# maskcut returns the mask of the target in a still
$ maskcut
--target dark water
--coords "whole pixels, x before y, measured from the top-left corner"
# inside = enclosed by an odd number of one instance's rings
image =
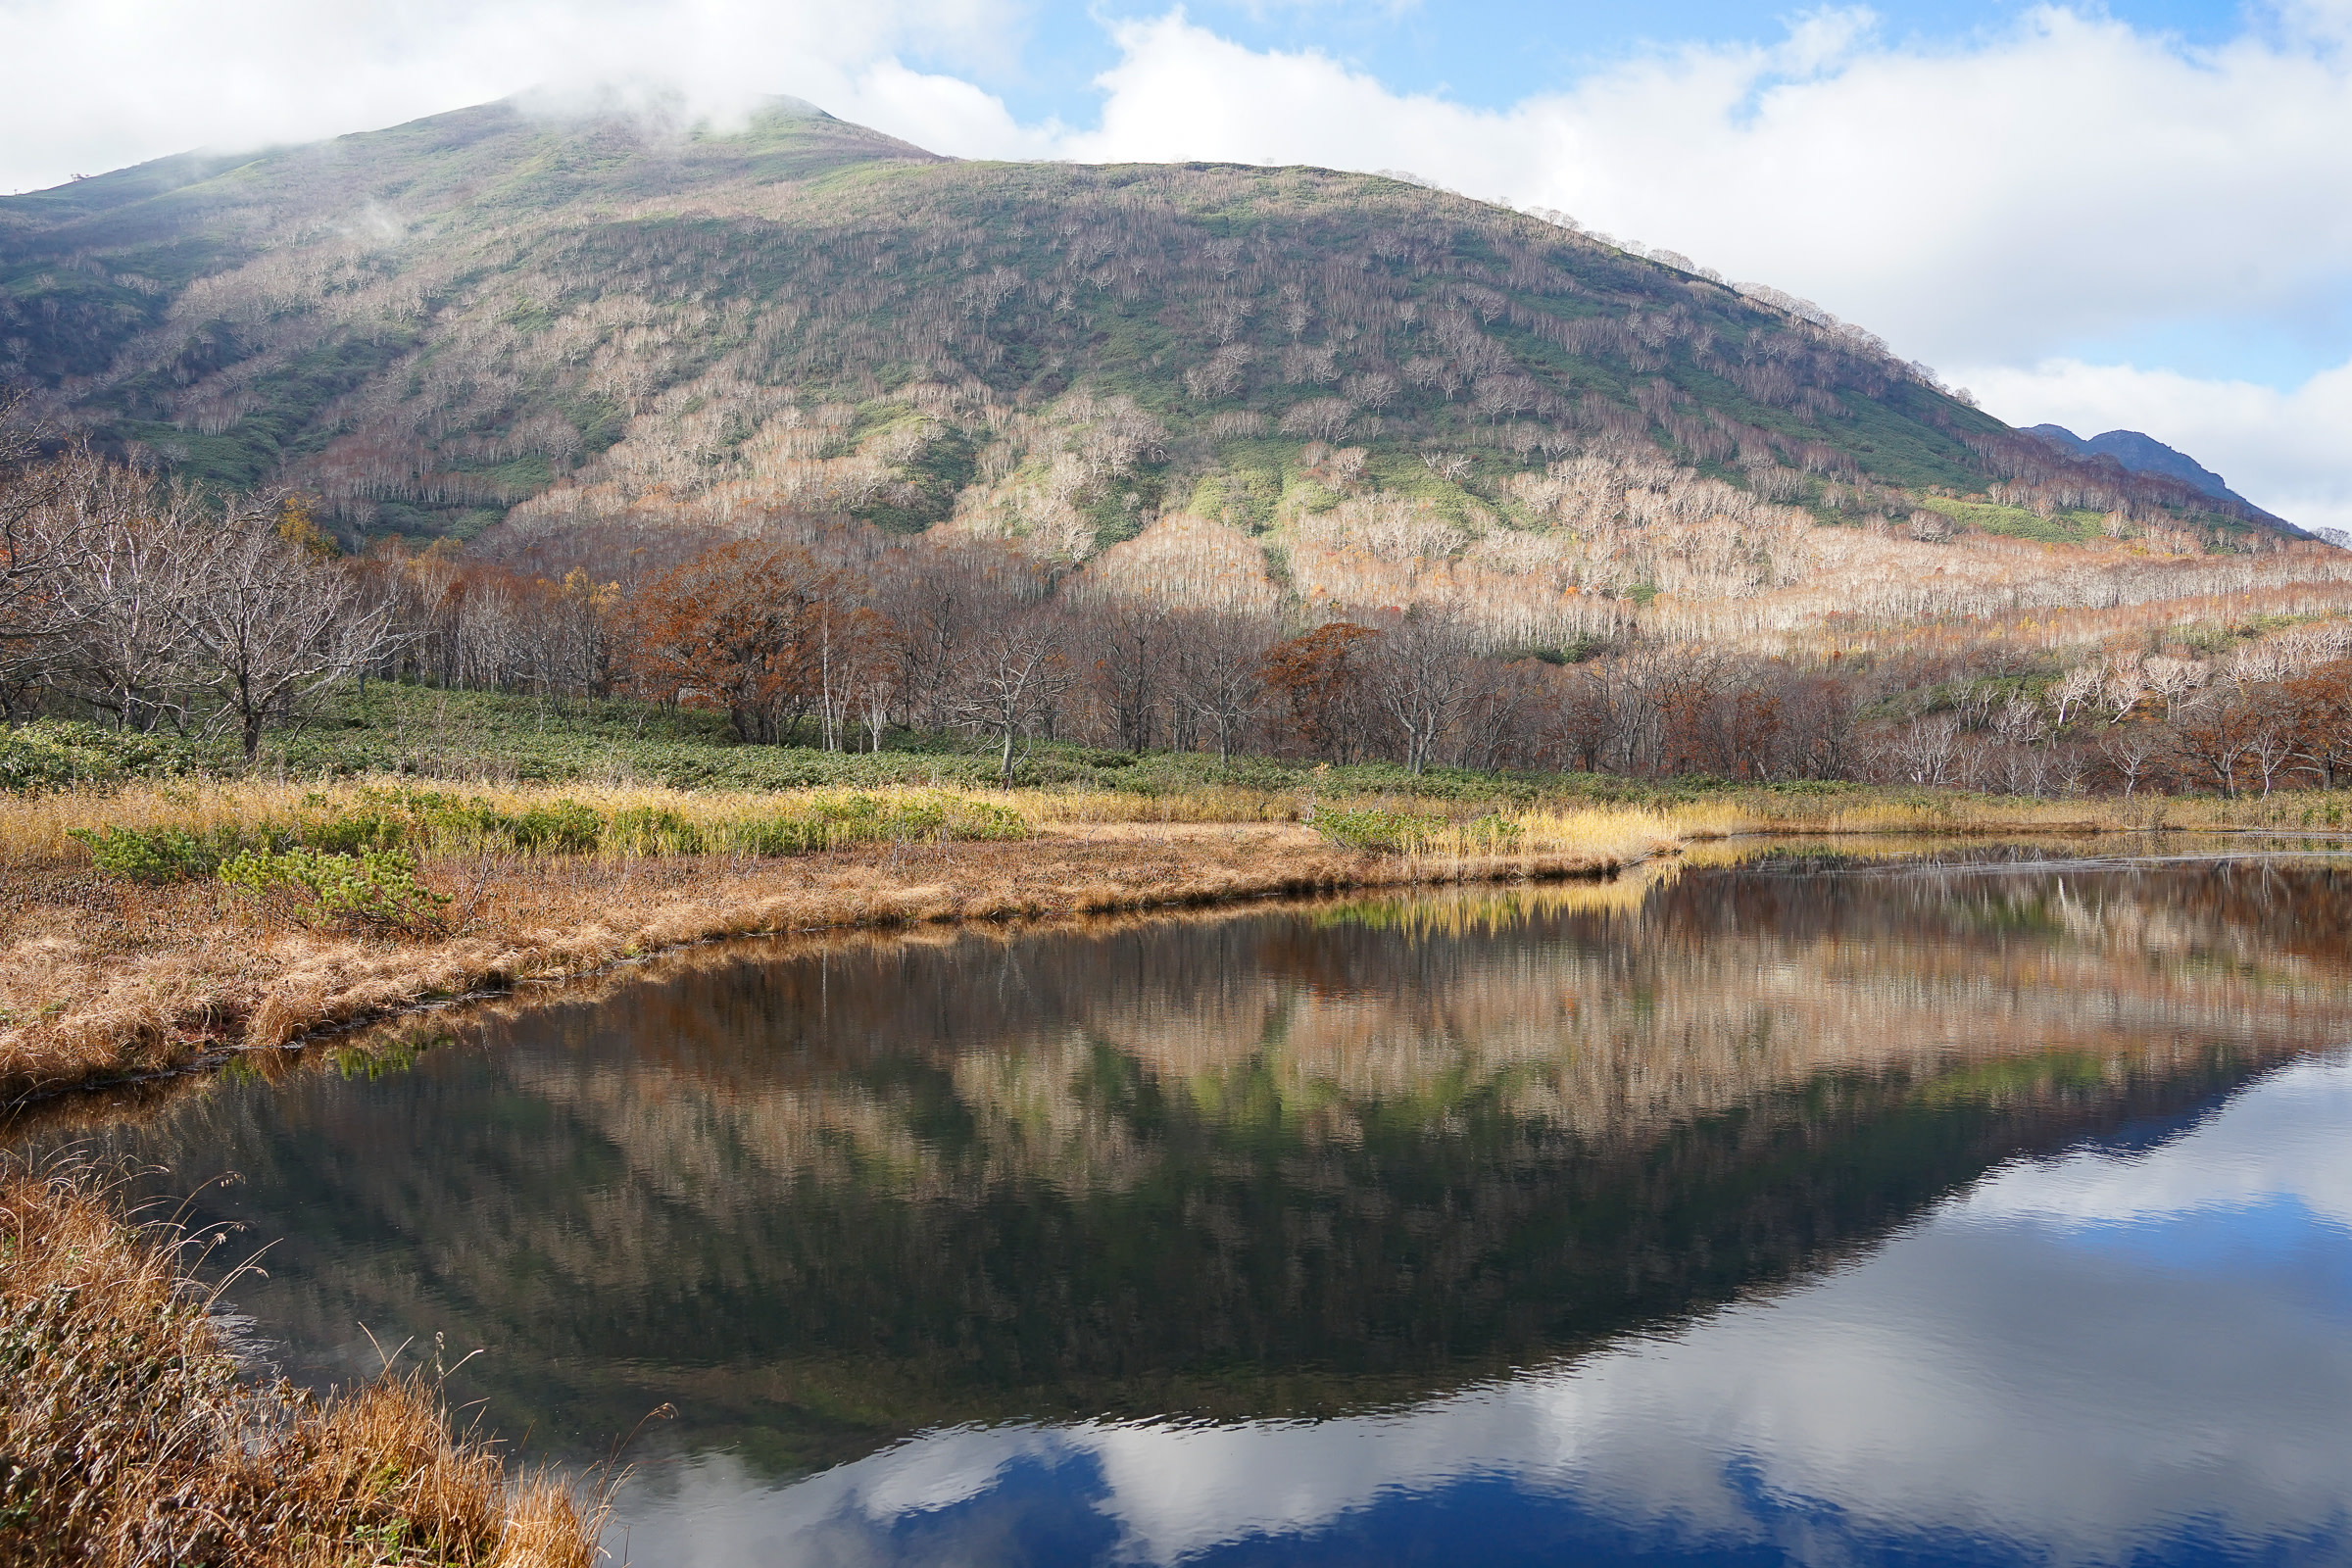
[[[598,1457],[662,1402],[679,1413],[639,1435],[612,1544],[641,1563],[2316,1563],[2352,1559],[2352,871],[2319,859],[2163,864],[1846,863],[1783,859],[1596,888],[1325,906],[1069,932],[713,952],[587,990],[412,1027],[392,1060],[171,1093],[97,1136],[192,1181],[238,1171],[193,1204],[270,1250],[232,1301],[295,1376],[349,1380],[401,1341],[466,1362],[452,1388],[532,1456]]]

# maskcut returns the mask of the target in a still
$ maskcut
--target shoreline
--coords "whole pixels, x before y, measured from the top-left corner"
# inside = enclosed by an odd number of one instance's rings
[[[442,1375],[421,1360],[320,1395],[257,1373],[212,1308],[252,1261],[213,1282],[203,1266],[223,1239],[126,1205],[122,1175],[71,1157],[34,1163],[0,1153],[0,1326],[9,1330],[18,1364],[0,1414],[12,1449],[0,1534],[39,1561],[295,1563],[427,1560],[488,1568],[593,1568],[616,1475],[612,1466],[575,1478],[511,1465],[505,1446],[460,1421],[445,1397]]]
[[[1955,818],[1850,808],[1771,818],[1742,811],[1595,813],[1498,853],[1474,853],[1462,842],[1413,853],[1343,848],[1295,820],[1097,818],[1082,796],[1017,840],[874,844],[764,858],[713,854],[660,857],[439,856],[423,867],[459,912],[454,928],[423,937],[334,930],[273,906],[228,896],[212,880],[147,887],[105,876],[53,851],[30,859],[0,913],[0,1109],[212,1069],[251,1054],[469,998],[510,994],[518,984],[575,978],[688,946],[739,938],[1205,908],[1337,893],[1606,877],[1699,843],[1807,839],[2080,839],[2195,834],[2307,837],[2286,826],[2050,813],[2047,805]]]
[[[352,939],[240,919],[235,910],[176,936],[208,952],[102,956],[77,967],[74,998],[20,1031],[0,1075],[0,1104],[10,1108],[210,1069],[244,1056],[461,1001],[509,994],[519,984],[576,979],[696,945],[736,939],[1208,908],[1325,894],[1608,877],[1683,846],[1661,841],[1638,852],[1543,852],[1472,857],[1402,856],[1342,850],[1312,842],[1303,830],[1252,824],[1172,824],[1152,834],[1052,830],[1013,844],[934,846],[894,867],[882,853],[838,852],[749,867],[706,866],[700,857],[656,863],[671,887],[630,897],[625,885],[646,863],[604,866],[614,899],[569,928],[465,931],[427,941]],[[219,950],[231,946],[274,970],[268,979]],[[1099,864],[1115,854],[1127,867]]]

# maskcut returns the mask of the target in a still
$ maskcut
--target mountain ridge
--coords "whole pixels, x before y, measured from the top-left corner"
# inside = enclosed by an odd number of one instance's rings
[[[2276,518],[2180,478],[2067,453],[1982,414],[1864,332],[1542,218],[1375,174],[1220,164],[1081,166],[951,161],[803,106],[770,110],[729,135],[614,115],[558,118],[504,102],[235,162],[191,153],[0,203],[0,376],[31,388],[55,422],[165,470],[217,485],[309,488],[344,538],[471,536],[508,549],[591,525],[743,528],[786,521],[968,536],[1079,564],[1160,537],[1169,593],[1206,564],[1294,607],[1501,592],[1544,605],[1543,637],[1650,604],[1801,598],[1828,614],[1838,573],[1993,585],[2047,566],[2018,545],[2079,550],[2144,576],[2147,560],[2270,557],[2292,543]]]
[[[2024,433],[2045,437],[2077,456],[2112,458],[2129,471],[2158,473],[2182,480],[2214,498],[2232,502],[2254,513],[2263,511],[2230,488],[2223,478],[2185,454],[2142,432],[2118,428],[2085,439],[2065,426],[2047,422],[2024,428]]]

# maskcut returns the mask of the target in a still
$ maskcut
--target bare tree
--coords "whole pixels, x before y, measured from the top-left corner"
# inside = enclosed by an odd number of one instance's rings
[[[2139,660],[2120,657],[2104,664],[2098,702],[2109,715],[2109,724],[2118,724],[2135,709],[2148,692],[2148,684]]]
[[[1417,605],[1396,619],[1382,638],[1368,671],[1372,699],[1401,740],[1407,771],[1416,776],[1425,771],[1438,744],[1457,717],[1473,686],[1477,662],[1464,628],[1448,614]]]
[[[2241,764],[2262,727],[2264,717],[2239,688],[2225,684],[2207,689],[2194,703],[2186,706],[2173,729],[2175,745],[2183,762],[2212,779],[2226,797],[2236,798]]]
[[[2050,688],[2046,698],[2053,710],[2054,728],[2063,730],[2075,710],[2090,706],[2098,700],[2106,683],[2107,671],[2102,663],[2091,663],[2076,667]]]
[[[1092,662],[1094,685],[1111,715],[1117,748],[1135,755],[1151,748],[1159,714],[1163,683],[1168,679],[1175,657],[1168,612],[1156,605],[1120,599],[1101,602],[1089,607],[1080,627],[1097,654]]]
[[[2101,740],[2096,750],[2123,784],[2126,799],[2132,797],[2139,782],[2150,775],[2161,751],[2157,737],[2143,728],[2115,732]]]
[[[0,680],[37,680],[51,673],[62,642],[78,624],[74,607],[62,591],[67,574],[87,563],[93,520],[120,510],[129,477],[78,446],[56,460],[42,461],[37,430],[21,398],[0,400]]]
[[[962,720],[997,741],[1000,753],[1000,783],[1010,785],[1016,745],[1024,735],[1033,736],[1076,681],[1063,649],[1063,628],[1049,609],[1034,608],[997,623],[977,638],[962,663],[954,710]]]
[[[1456,760],[1459,765],[1486,771],[1500,767],[1520,737],[1524,714],[1542,700],[1546,690],[1528,662],[1510,663],[1481,659],[1472,665],[1472,681],[1465,700],[1463,716],[1457,724]]]
[[[1266,652],[1274,640],[1272,625],[1260,616],[1225,612],[1187,616],[1179,623],[1175,702],[1189,709],[1215,736],[1220,761],[1229,760],[1234,745],[1256,714],[1265,696],[1262,672]]]
[[[1888,753],[1900,774],[1916,784],[1939,786],[1946,782],[1957,752],[1960,721],[1953,713],[1916,717],[1907,728],[1892,738]]]
[[[320,561],[280,534],[278,505],[266,498],[234,505],[206,533],[180,609],[193,686],[215,696],[220,722],[236,724],[248,763],[256,758],[266,722],[290,712],[306,695],[378,658],[392,633],[392,601],[388,595],[363,597],[354,577],[331,563]]]
[[[1353,405],[1345,399],[1327,397],[1307,400],[1295,405],[1285,413],[1279,427],[1283,432],[1302,435],[1326,442],[1337,442],[1344,434],[1354,412]]]
[[[143,478],[120,466],[96,466],[77,473],[55,505],[72,513],[75,549],[50,575],[46,612],[53,630],[42,664],[46,678],[126,728],[147,730],[168,719],[176,727],[188,717],[186,600],[195,587],[208,524],[188,491],[156,492]]]
[[[2144,661],[2140,667],[2146,690],[2162,698],[2166,704],[2167,722],[2178,722],[2184,699],[2207,680],[2207,669],[2196,662],[2156,655]]]
[[[2291,717],[2275,700],[2271,700],[2267,698],[2257,701],[2255,717],[2250,725],[2244,756],[2261,779],[2263,797],[2268,798],[2273,792],[2276,779],[2295,759],[2298,751],[2296,729]]]

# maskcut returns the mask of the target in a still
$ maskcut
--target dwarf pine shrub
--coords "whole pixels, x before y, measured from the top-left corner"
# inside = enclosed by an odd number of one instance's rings
[[[1349,849],[1381,853],[1403,853],[1420,847],[1425,841],[1446,830],[1447,824],[1442,817],[1378,808],[1344,809],[1325,807],[1315,809],[1312,826],[1325,841]]]
[[[81,828],[68,829],[68,836],[85,845],[97,869],[107,874],[141,883],[158,884],[196,879],[212,874],[224,860],[251,847],[274,847],[284,836],[266,828],[247,830],[225,825],[202,832],[168,827],[144,828],[110,826],[95,830]]]
[[[280,850],[262,849],[243,852],[220,863],[218,876],[229,887],[258,898],[288,895],[317,919],[349,923],[369,929],[416,929],[429,924],[450,898],[418,883],[416,855],[403,849],[372,850],[347,855],[299,846]]]

